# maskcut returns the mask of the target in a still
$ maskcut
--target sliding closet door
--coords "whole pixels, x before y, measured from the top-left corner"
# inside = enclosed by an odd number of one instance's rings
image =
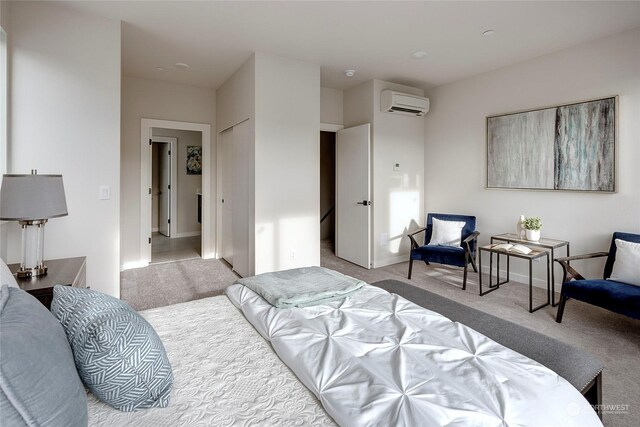
[[[233,235],[233,207],[233,182],[232,178],[233,170],[233,159],[232,155],[233,149],[233,128],[229,128],[220,134],[220,153],[222,161],[221,174],[221,217],[221,248],[220,253],[222,258],[233,266],[233,243],[232,239]]]
[[[250,194],[252,186],[250,181],[252,164],[251,163],[251,153],[252,137],[250,124],[248,120],[233,127],[232,158],[231,164],[233,188],[231,197],[233,222],[232,226],[233,268],[239,275],[245,277],[251,274],[250,261],[250,227],[251,215]]]

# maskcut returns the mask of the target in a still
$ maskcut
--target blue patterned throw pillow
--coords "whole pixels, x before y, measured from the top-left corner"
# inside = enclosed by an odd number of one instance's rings
[[[168,406],[173,380],[171,367],[161,340],[151,325],[129,306],[118,299],[92,290],[65,286],[55,286],[51,311],[63,326],[73,353],[77,369],[83,382],[97,398],[122,411],[133,411],[137,409]]]

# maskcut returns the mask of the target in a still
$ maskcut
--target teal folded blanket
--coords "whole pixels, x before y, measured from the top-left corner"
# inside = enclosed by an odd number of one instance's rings
[[[262,274],[237,280],[236,283],[243,285],[260,295],[272,305],[278,308],[305,307],[322,304],[326,302],[345,298],[362,287],[366,283],[362,281],[322,267],[307,267]]]

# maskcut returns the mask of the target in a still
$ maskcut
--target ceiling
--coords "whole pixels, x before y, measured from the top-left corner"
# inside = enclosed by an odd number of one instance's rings
[[[123,74],[217,89],[255,50],[314,63],[321,65],[321,86],[344,89],[373,78],[426,88],[448,83],[640,26],[640,2],[588,1],[550,2],[523,1],[501,2],[409,2],[393,1],[371,2],[302,2],[134,1],[107,2],[97,1],[63,2],[67,7],[122,20],[122,66]],[[419,50],[427,52],[426,57],[418,60],[411,58],[411,53]],[[356,69],[356,76],[349,78],[343,74],[346,69]],[[190,69],[175,68],[175,62],[189,63]],[[495,31],[492,36],[482,36],[487,28]]]

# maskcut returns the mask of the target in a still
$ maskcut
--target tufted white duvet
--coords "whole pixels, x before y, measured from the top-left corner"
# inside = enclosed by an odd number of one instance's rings
[[[243,285],[233,285],[225,291],[228,296],[299,378],[320,399],[326,411],[343,427],[370,426],[574,426],[585,427],[602,425],[596,414],[580,393],[565,380],[544,366],[499,344],[471,329],[379,288],[367,285],[347,299],[305,308],[277,309]]]

